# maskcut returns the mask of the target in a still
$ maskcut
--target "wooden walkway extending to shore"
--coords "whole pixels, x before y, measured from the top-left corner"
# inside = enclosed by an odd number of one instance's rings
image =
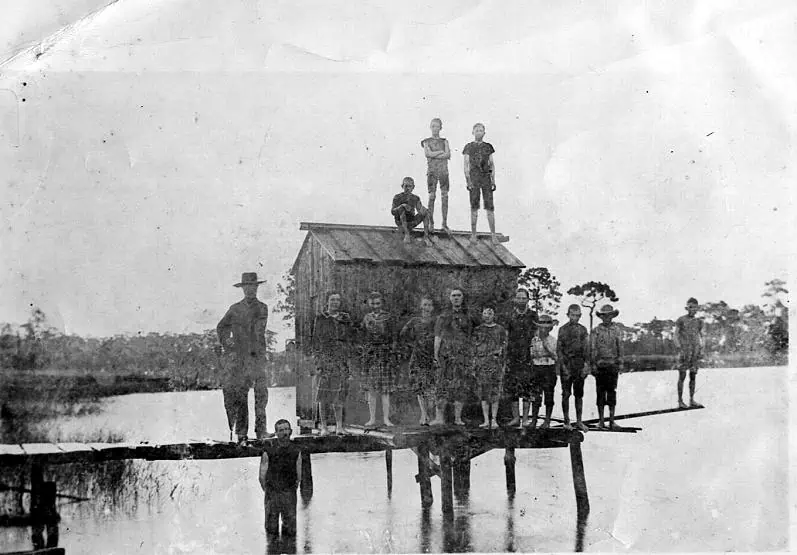
[[[392,491],[392,452],[396,449],[411,449],[417,457],[418,471],[415,478],[420,490],[421,506],[426,509],[433,504],[431,477],[440,477],[441,506],[444,516],[453,515],[453,493],[470,489],[470,460],[493,449],[503,449],[507,492],[512,497],[515,492],[515,453],[517,449],[569,448],[571,467],[578,514],[584,517],[590,512],[581,446],[586,433],[564,428],[556,418],[553,425],[546,429],[527,429],[502,427],[491,429],[457,426],[400,426],[388,428],[369,428],[353,425],[346,426],[344,435],[299,434],[291,439],[302,451],[302,481],[300,488],[303,497],[313,496],[311,456],[318,453],[385,452],[388,496]],[[259,457],[276,438],[249,441],[245,444],[208,440],[160,444],[138,443],[47,443],[0,445],[0,466],[31,467],[31,488],[27,490],[20,486],[18,491],[28,491],[31,496],[31,512],[27,519],[35,530],[47,526],[48,539],[52,533],[57,545],[57,525],[59,518],[56,509],[56,483],[43,481],[44,466],[74,463],[98,463],[117,460],[211,460]],[[616,420],[692,410],[703,407],[666,409],[617,416]],[[636,433],[642,428],[617,426],[613,429],[590,428],[589,433]]]

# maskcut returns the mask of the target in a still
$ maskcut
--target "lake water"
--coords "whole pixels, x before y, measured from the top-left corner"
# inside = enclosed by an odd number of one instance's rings
[[[502,451],[492,451],[473,460],[469,496],[455,501],[454,521],[444,521],[440,508],[439,479],[433,479],[435,503],[426,515],[421,511],[414,454],[406,450],[393,452],[393,498],[387,499],[383,453],[313,455],[314,498],[298,507],[298,536],[295,545],[268,546],[264,531],[263,500],[257,477],[258,460],[130,462],[132,478],[111,490],[88,491],[93,501],[61,505],[61,544],[69,555],[88,553],[263,553],[286,547],[309,553],[572,551],[577,543],[577,520],[568,449],[517,451],[517,491],[514,500],[507,499]],[[788,369],[782,368],[702,369],[696,396],[708,409],[625,421],[644,429],[635,435],[588,433],[582,446],[592,512],[582,532],[585,551],[779,551],[788,549],[789,517],[788,488]],[[101,414],[50,423],[54,440],[95,431],[120,433],[129,441],[161,441],[227,437],[221,391],[132,395],[110,399]],[[671,407],[675,404],[676,372],[623,374],[618,390],[618,414]],[[269,406],[269,423],[292,412],[292,389],[273,389]],[[29,530],[22,528],[0,529],[2,550],[31,549]],[[587,380],[585,418],[595,417],[593,379]]]

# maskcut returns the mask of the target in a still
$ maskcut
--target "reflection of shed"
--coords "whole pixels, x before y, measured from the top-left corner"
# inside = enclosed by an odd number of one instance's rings
[[[495,303],[500,311],[513,297],[519,273],[524,264],[502,244],[493,245],[487,236],[480,236],[475,244],[470,243],[468,232],[435,233],[433,246],[426,247],[417,239],[407,246],[393,227],[314,223],[302,223],[300,229],[308,232],[292,269],[295,279],[296,337],[306,347],[311,336],[314,317],[324,306],[329,292],[339,292],[343,300],[343,307],[358,322],[366,312],[366,299],[370,291],[377,290],[384,293],[387,307],[402,323],[417,311],[421,296],[430,295],[438,309],[445,306],[451,287],[463,288],[468,304],[472,306],[487,302]]]
[[[417,234],[412,244],[405,245],[395,227],[315,223],[302,223],[300,229],[308,232],[291,271],[295,279],[295,330],[300,349],[306,353],[311,340],[315,315],[324,308],[329,292],[339,292],[342,298],[344,310],[349,312],[355,322],[360,322],[367,311],[367,295],[376,289],[384,294],[387,309],[394,314],[400,326],[418,312],[421,297],[425,295],[433,298],[437,311],[447,306],[450,289],[456,286],[464,291],[467,304],[474,308],[488,301],[496,306],[499,312],[509,308],[517,285],[517,278],[524,264],[501,244],[493,245],[487,236],[480,236],[475,244],[470,243],[468,232],[435,233],[432,246],[423,246]],[[300,412],[306,419],[312,416],[312,395],[306,377],[299,379],[297,398]],[[415,407],[413,398],[409,403],[395,399],[397,412],[402,413],[401,404],[405,409]],[[357,413],[356,395],[350,395],[347,412]]]

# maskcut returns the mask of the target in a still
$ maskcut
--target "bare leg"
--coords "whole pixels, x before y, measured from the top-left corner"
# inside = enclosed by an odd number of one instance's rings
[[[441,208],[442,210],[442,229],[447,232],[448,228],[447,224],[448,210],[448,192],[441,192],[442,200]]]
[[[530,427],[532,429],[536,428],[538,418],[541,405],[539,401],[533,401],[532,404],[532,414],[531,418]]]
[[[470,237],[471,242],[476,242],[477,240],[476,230],[477,228],[478,210],[471,209],[471,239]]]
[[[323,403],[318,403],[319,409],[320,431],[320,435],[326,435],[329,433],[327,429],[326,408]]]
[[[438,401],[436,407],[435,419],[429,424],[433,426],[440,425],[445,425],[444,413],[445,414],[446,401]]]
[[[373,391],[368,391],[368,397],[369,415],[370,417],[368,421],[364,426],[376,426],[376,421],[377,397],[377,392]]]
[[[605,427],[604,424],[604,405],[598,405],[598,409],[599,417],[598,427],[602,429]]]
[[[454,423],[457,425],[462,425],[466,424],[462,420],[462,412],[464,407],[464,403],[460,401],[455,401],[454,403],[455,419]]]
[[[576,424],[577,428],[583,431],[586,431],[587,427],[583,424],[582,420],[583,410],[583,398],[575,397],[576,418],[577,418]]]
[[[429,417],[427,411],[426,403],[424,399],[421,395],[417,396],[421,413],[420,424],[423,425],[429,423]]]
[[[429,234],[432,230],[431,212],[425,209],[423,213],[424,217],[423,223],[424,229],[424,242],[427,246],[431,246],[431,242]]]
[[[484,422],[479,426],[482,428],[488,428],[490,425],[490,416],[489,409],[490,411],[489,403],[482,399],[481,404]]]
[[[336,422],[336,434],[344,434],[343,421],[343,405],[333,405],[334,410]]]
[[[518,398],[514,398],[511,403],[511,407],[513,418],[508,424],[509,427],[519,426],[520,422],[520,417],[519,400]]]
[[[553,405],[551,404],[546,404],[546,412],[545,419],[541,427],[544,428],[549,428],[550,426],[550,422],[553,410]]]
[[[389,417],[390,413],[390,394],[388,393],[382,395],[383,420],[386,426],[395,426],[392,422]]]
[[[562,397],[562,405],[564,428],[567,429],[571,429],[569,414],[569,404],[570,396],[563,394]],[[580,422],[580,415],[578,418]]]
[[[529,415],[529,401],[525,399],[522,399],[522,417],[521,426],[524,427],[528,426],[529,422],[528,413]]]
[[[436,197],[435,197],[434,193],[430,193],[428,199],[428,208],[430,225],[433,225],[434,219],[434,210]]]
[[[677,385],[678,397],[678,404],[679,408],[685,408],[687,407],[683,400],[683,393],[684,383],[686,376],[686,370],[679,370],[679,376]]]
[[[491,418],[492,416],[490,427],[495,428],[498,426],[497,421],[497,415],[499,407],[498,400],[497,398],[492,401],[491,407]]]
[[[498,243],[495,233],[495,218],[493,209],[487,211],[487,218],[491,235],[491,239],[494,245]]]
[[[610,428],[614,428],[615,424],[614,425],[615,410],[616,406],[609,406],[609,426]]]
[[[407,222],[406,213],[403,209],[400,213],[400,217],[401,227],[403,231],[404,235],[403,239],[404,243],[410,243],[411,239],[410,233]]]
[[[690,396],[690,407],[702,407],[702,405],[695,401],[694,397],[696,382],[696,378],[697,374],[695,370],[695,372],[690,372],[690,382],[689,386]]]

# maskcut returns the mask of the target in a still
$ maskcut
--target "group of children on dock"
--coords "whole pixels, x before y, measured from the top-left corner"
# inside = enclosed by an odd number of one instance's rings
[[[316,389],[322,435],[327,433],[326,409],[329,404],[334,408],[337,432],[343,432],[343,406],[349,393],[349,382],[356,366],[360,368],[360,382],[367,395],[370,417],[365,426],[377,426],[377,405],[381,398],[384,425],[391,426],[391,395],[406,381],[419,400],[421,425],[443,425],[446,405],[453,402],[455,425],[463,425],[462,412],[465,403],[474,393],[480,402],[483,414],[482,428],[496,428],[499,400],[511,400],[513,417],[508,426],[536,427],[544,403],[545,413],[541,427],[549,428],[555,402],[554,393],[556,382],[560,381],[564,426],[570,428],[570,396],[575,397],[576,429],[588,430],[582,421],[584,384],[590,373],[595,379],[599,429],[604,427],[605,407],[609,407],[608,426],[614,427],[618,378],[623,369],[623,351],[620,328],[612,321],[620,312],[606,304],[596,312],[601,322],[590,334],[580,322],[581,308],[574,304],[568,308],[568,322],[559,328],[556,340],[551,333],[556,322],[547,314],[538,315],[530,308],[528,290],[517,289],[512,311],[498,324],[495,306],[483,305],[479,318],[464,307],[462,289],[451,289],[448,308],[435,318],[433,299],[425,297],[420,300],[420,312],[399,330],[393,315],[385,309],[382,293],[372,292],[368,298],[370,312],[357,324],[341,308],[341,296],[334,293],[329,295],[326,309],[317,316],[313,335],[313,351],[316,363]],[[687,314],[679,319],[676,328],[676,342],[682,350],[679,380],[679,406],[684,407],[682,392],[686,371],[690,372],[690,404],[694,407],[694,381],[702,348],[702,322],[694,316],[698,304],[691,298],[687,305]],[[409,354],[407,376],[400,375],[401,361]]]
[[[448,141],[440,136],[442,121],[438,118],[433,118],[430,125],[432,135],[420,142],[427,159],[427,174],[428,208],[423,206],[420,197],[414,194],[415,183],[413,178],[405,177],[402,182],[402,192],[394,195],[391,210],[396,225],[403,234],[405,243],[411,242],[410,230],[423,223],[424,228],[424,242],[430,244],[429,234],[434,228],[434,210],[438,184],[440,188],[441,196],[442,231],[450,232],[447,223],[450,185],[448,163],[451,153]],[[493,156],[495,150],[491,144],[484,141],[485,127],[483,123],[475,123],[472,129],[474,140],[463,147],[465,181],[469,196],[471,212],[471,241],[477,241],[476,231],[480,202],[486,212],[492,241],[497,244],[494,213],[495,167]]]

